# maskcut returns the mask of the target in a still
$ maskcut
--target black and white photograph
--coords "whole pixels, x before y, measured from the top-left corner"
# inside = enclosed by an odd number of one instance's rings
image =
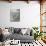
[[[10,9],[10,21],[13,22],[19,22],[20,20],[20,9]]]

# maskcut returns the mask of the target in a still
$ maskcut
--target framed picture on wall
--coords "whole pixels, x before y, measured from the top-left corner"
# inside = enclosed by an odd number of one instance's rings
[[[13,22],[19,22],[20,20],[20,9],[10,9],[10,21]]]

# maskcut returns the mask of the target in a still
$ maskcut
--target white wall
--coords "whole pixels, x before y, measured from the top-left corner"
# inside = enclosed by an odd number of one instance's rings
[[[36,26],[40,26],[40,4],[37,2],[31,2],[28,4],[25,2],[16,2],[8,3],[0,2],[0,26],[6,27],[5,26],[9,27],[13,26],[11,27],[29,27]],[[20,9],[20,22],[10,22],[10,9]]]

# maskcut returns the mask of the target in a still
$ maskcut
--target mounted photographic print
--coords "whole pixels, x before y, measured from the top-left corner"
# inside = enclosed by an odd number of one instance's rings
[[[20,20],[20,9],[11,9],[10,12],[10,21],[13,22],[19,22]]]

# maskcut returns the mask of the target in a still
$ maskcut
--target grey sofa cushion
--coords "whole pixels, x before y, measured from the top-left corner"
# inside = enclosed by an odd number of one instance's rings
[[[31,42],[35,39],[33,38],[35,37],[27,35],[23,35],[15,33],[15,34],[9,36],[11,40],[13,40],[11,39],[20,40],[20,42]]]
[[[26,40],[27,38],[27,40],[31,39],[29,40],[33,39],[33,37],[28,35],[23,35],[15,33],[16,34],[10,35],[11,40],[12,39],[16,39],[20,40],[18,39],[22,40]]]

